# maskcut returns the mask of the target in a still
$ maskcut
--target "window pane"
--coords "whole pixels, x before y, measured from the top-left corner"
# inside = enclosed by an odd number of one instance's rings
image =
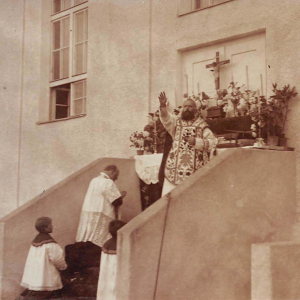
[[[86,98],[86,81],[83,82],[84,86],[83,85],[84,88],[84,95]]]
[[[53,79],[56,80],[60,78],[60,51],[57,51],[53,53]]]
[[[74,99],[76,99],[84,97],[84,82],[79,82],[75,84],[74,85]]]
[[[53,13],[57,13],[57,12],[61,11],[61,0],[53,0]]]
[[[68,107],[66,106],[67,107],[63,106],[56,106],[55,120],[56,119],[67,118],[68,116]]]
[[[68,107],[69,91],[68,89],[57,89],[56,92],[56,104],[65,105],[67,105]]]
[[[71,0],[61,0],[63,1],[62,6],[62,10],[63,10],[67,9],[71,7]]]
[[[200,7],[198,8],[204,8],[210,6],[211,2],[210,4],[210,0],[200,0]]]
[[[75,15],[75,43],[82,42],[84,41],[84,11],[81,12],[76,14]]]
[[[62,19],[62,47],[64,47],[69,46],[70,36],[70,19],[69,17]]]
[[[79,44],[75,46],[75,74],[80,74],[84,72],[83,60],[83,56],[84,44]]]
[[[74,101],[75,111],[75,115],[78,115],[84,113],[83,109],[84,105],[84,99],[79,99],[81,100],[76,100]]]
[[[69,75],[69,48],[67,48],[62,50],[62,78],[68,77]]]
[[[85,40],[88,40],[88,10],[85,10]]]
[[[75,0],[74,6],[75,5],[77,5],[87,1],[88,0]]]
[[[213,5],[222,3],[227,1],[229,0],[213,0]]]
[[[53,50],[61,48],[60,47],[60,21],[58,21],[53,23]]]

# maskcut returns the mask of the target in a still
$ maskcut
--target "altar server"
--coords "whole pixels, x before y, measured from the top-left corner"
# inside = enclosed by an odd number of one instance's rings
[[[60,275],[60,270],[66,269],[67,265],[64,258],[63,250],[52,237],[50,234],[53,230],[52,222],[51,218],[46,217],[42,217],[36,220],[35,227],[39,234],[34,239],[31,244],[24,270],[21,286],[27,288],[21,295],[26,297],[24,299],[36,299],[51,298],[55,296],[59,290],[63,287]]]

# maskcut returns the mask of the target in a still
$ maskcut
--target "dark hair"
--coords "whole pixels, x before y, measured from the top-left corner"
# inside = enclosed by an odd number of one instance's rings
[[[48,217],[41,217],[36,220],[35,227],[37,231],[41,233],[45,233],[45,228],[52,223],[52,219]]]
[[[114,220],[109,223],[109,232],[114,238],[117,234],[117,231],[122,227],[125,225],[126,225],[126,223],[120,220]]]
[[[106,166],[104,170],[107,171],[112,171],[116,172],[118,169],[116,165],[110,165]]]

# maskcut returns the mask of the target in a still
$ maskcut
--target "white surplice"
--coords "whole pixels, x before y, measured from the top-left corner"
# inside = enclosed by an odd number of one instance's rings
[[[64,258],[63,249],[56,243],[48,243],[38,247],[32,246],[31,245],[28,255],[22,279],[21,286],[33,291],[52,291],[60,289],[63,287],[62,284],[59,270],[63,270],[67,268],[67,265]]]
[[[114,182],[105,173],[101,173],[100,175],[92,180],[89,186],[83,205],[78,229],[76,239],[77,242],[82,242],[90,241],[101,247],[111,236],[108,231],[109,222],[115,219],[114,206],[111,204],[122,195],[121,194]]]
[[[117,261],[117,255],[115,254],[109,254],[102,252],[101,255],[100,273],[98,281],[97,296],[97,300],[115,300],[116,298],[116,283]]]

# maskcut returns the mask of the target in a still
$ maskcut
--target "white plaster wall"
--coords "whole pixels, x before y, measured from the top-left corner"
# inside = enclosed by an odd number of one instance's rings
[[[1,0],[0,21],[0,96],[1,105],[0,126],[1,130],[0,139],[0,179],[1,183],[0,192],[0,202],[1,200],[0,214],[7,212],[12,208],[16,207],[17,191],[18,155],[19,131],[19,119],[20,113],[21,91],[22,65],[22,42],[23,20],[23,0]]]
[[[174,88],[177,80],[181,50],[263,30],[266,32],[266,53],[268,69],[267,74],[268,87],[270,91],[272,82],[299,86],[299,67],[300,59],[298,53],[300,42],[298,38],[300,30],[299,16],[300,0],[237,0],[203,10],[177,17],[177,1],[161,0],[89,0],[89,44],[87,98],[87,113],[85,117],[59,122],[38,125],[35,123],[47,117],[47,109],[42,104],[48,105],[48,68],[45,62],[49,48],[45,42],[48,32],[41,28],[43,23],[46,28],[48,15],[45,2],[38,0],[27,0],[25,12],[24,57],[22,69],[22,55],[23,1],[11,0],[1,0],[0,24],[3,29],[0,49],[1,57],[1,77],[0,96],[3,103],[1,114],[1,127],[4,133],[1,137],[1,192],[0,217],[39,194],[97,158],[105,156],[131,156],[135,151],[129,147],[129,135],[136,130],[141,130],[146,123],[148,110],[155,111],[158,107],[157,97],[160,91],[165,90],[171,103],[175,104]],[[298,116],[300,107],[297,99],[292,103],[288,121],[287,135],[289,146],[299,148],[298,129]],[[17,187],[19,146],[20,148],[19,191]],[[300,153],[297,149],[297,170],[300,170]],[[23,99],[22,119],[19,118],[21,98]],[[21,120],[21,141],[19,144],[19,124]],[[177,95],[177,105],[180,101],[180,95]]]
[[[24,203],[99,157],[111,156],[116,157],[127,157],[135,155],[134,149],[129,147],[129,135],[136,130],[141,130],[147,121],[149,92],[148,84],[149,80],[148,68],[149,56],[149,5],[144,3],[112,1],[89,0],[89,54],[88,58],[87,113],[85,117],[64,121],[37,125],[37,121],[46,121],[48,112],[48,78],[47,54],[49,57],[49,45],[44,44],[49,32],[50,19],[45,2],[38,0],[28,0],[23,11],[23,0],[13,4],[18,8],[18,14],[13,11],[12,1],[5,1],[2,11],[9,11],[13,15],[18,35],[16,39],[10,40],[15,28],[10,28],[7,33],[7,40],[15,50],[7,54],[7,46],[1,47],[7,70],[14,68],[14,72],[1,72],[10,87],[10,96],[6,93],[3,98],[8,103],[5,108],[3,123],[6,133],[3,137],[6,143],[2,149],[1,159],[3,170],[1,180],[2,200],[0,206],[0,217]],[[20,147],[19,192],[19,199],[17,199],[18,155]],[[22,43],[22,15],[24,11],[25,16],[24,43]],[[21,120],[19,104],[22,93],[23,103]],[[22,46],[24,47],[23,70],[22,66]],[[19,122],[21,127],[21,138],[19,144]],[[8,15],[6,22],[1,25],[7,29]],[[15,106],[8,100],[15,99]],[[15,42],[19,48],[13,47]]]

